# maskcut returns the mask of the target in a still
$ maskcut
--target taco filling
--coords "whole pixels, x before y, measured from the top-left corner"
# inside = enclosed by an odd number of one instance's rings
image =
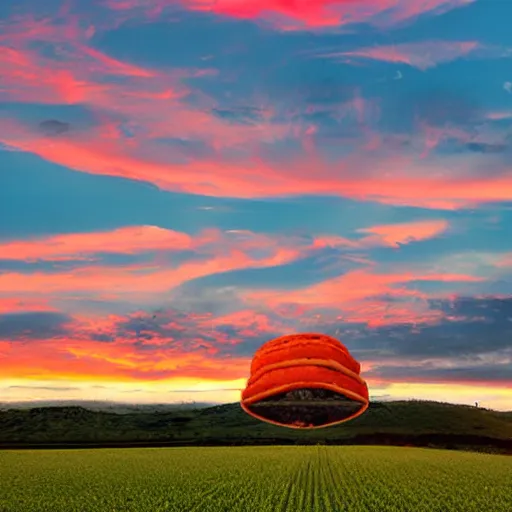
[[[365,406],[364,403],[354,400],[334,391],[318,388],[301,388],[295,390],[273,395],[246,406],[251,412],[267,420],[284,425],[306,428],[317,427],[342,421],[352,416]]]

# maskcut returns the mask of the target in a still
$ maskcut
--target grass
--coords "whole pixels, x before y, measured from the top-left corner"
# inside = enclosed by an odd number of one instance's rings
[[[15,512],[178,511],[189,512],[232,511],[265,512],[370,511],[509,512],[512,508],[512,458],[507,456],[413,448],[358,446],[271,446],[267,447],[203,447],[59,450],[0,450],[0,512]]]
[[[163,412],[134,412],[122,414],[102,411],[93,411],[79,407],[55,407],[0,411],[0,447],[72,446],[77,445],[125,446],[141,444],[196,445],[269,444],[273,445],[298,444],[389,444],[446,447],[495,451],[512,453],[512,415],[468,406],[419,401],[415,402],[372,402],[368,411],[354,420],[329,428],[306,432],[274,426],[255,419],[242,411],[239,404],[228,404],[196,410],[178,410]]]

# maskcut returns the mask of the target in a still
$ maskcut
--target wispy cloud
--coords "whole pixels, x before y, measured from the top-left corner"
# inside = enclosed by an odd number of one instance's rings
[[[477,41],[425,41],[423,42],[402,43],[391,46],[375,46],[346,52],[332,53],[327,53],[319,56],[326,58],[348,61],[351,58],[357,58],[368,59],[399,64],[405,64],[423,70],[470,55],[483,48]]]
[[[395,247],[414,241],[425,240],[439,235],[446,231],[448,227],[448,222],[443,220],[428,220],[390,225],[380,225],[358,230],[363,233],[369,233],[375,236],[370,236],[360,241],[362,245],[380,244],[381,243]]]
[[[286,161],[286,166],[257,158],[240,162],[220,158],[212,159],[198,158],[185,163],[167,162],[162,161],[165,152],[150,157],[146,146],[144,155],[124,145],[121,140],[102,136],[102,131],[89,135],[89,140],[61,139],[49,141],[15,123],[0,123],[5,134],[3,142],[22,150],[34,153],[49,161],[80,171],[147,181],[167,190],[223,197],[260,198],[311,194],[318,195],[331,194],[358,199],[380,201],[385,203],[450,209],[490,202],[508,201],[512,193],[512,180],[506,172],[489,176],[472,176],[472,162],[460,156],[456,165],[467,168],[464,173],[449,175],[443,172],[439,164],[414,162],[414,156],[378,156],[354,155],[335,165],[327,165],[325,161],[314,156]],[[378,169],[394,166],[396,172],[378,175]],[[314,177],[307,172],[313,167],[318,171]],[[358,174],[351,172],[357,168]]]
[[[176,251],[192,249],[194,245],[192,238],[186,234],[151,226],[134,226],[115,230],[96,233],[69,234],[43,238],[35,240],[26,240],[12,241],[0,244],[0,253],[3,259],[38,260],[46,260],[79,259],[95,253],[120,253],[129,254],[159,250]],[[208,241],[207,235],[204,242]]]

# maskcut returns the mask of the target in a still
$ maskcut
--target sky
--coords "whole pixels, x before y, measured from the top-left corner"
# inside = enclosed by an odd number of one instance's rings
[[[512,2],[500,0],[87,0],[1,0],[0,13],[0,401],[79,399],[144,403],[237,401],[247,380],[253,352],[271,338],[300,331],[333,334],[360,362],[373,399],[429,399],[512,411],[512,55]]]

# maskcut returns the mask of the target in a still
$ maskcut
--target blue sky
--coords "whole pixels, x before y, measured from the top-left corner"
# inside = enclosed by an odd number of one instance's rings
[[[512,387],[512,159],[512,36],[509,25],[512,3],[483,0],[258,1],[160,0],[149,3],[138,0],[6,1],[0,7],[0,391],[0,400],[92,398],[141,402],[187,400],[235,401],[246,381],[252,353],[267,339],[297,331],[319,331],[337,336],[360,361],[372,396],[440,399],[510,410]]]

